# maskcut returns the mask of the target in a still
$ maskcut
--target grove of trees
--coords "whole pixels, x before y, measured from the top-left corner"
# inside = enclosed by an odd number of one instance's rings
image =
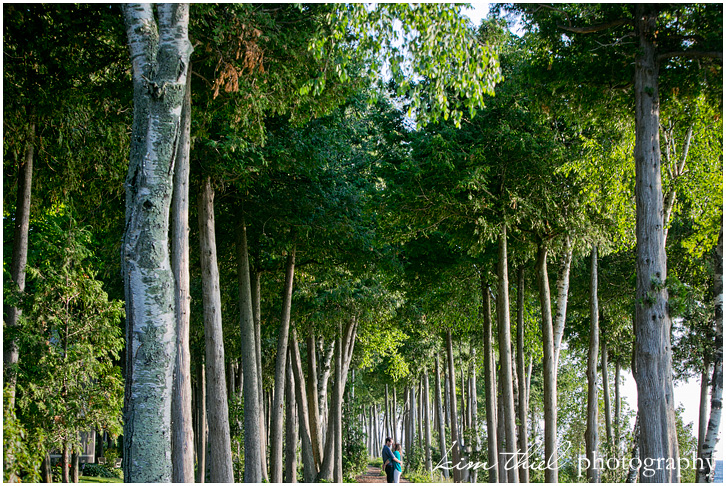
[[[712,482],[720,427],[723,374],[723,137],[723,4],[494,4],[478,26],[454,4],[3,4],[4,303],[3,478],[5,482],[78,482],[81,475],[112,475],[127,482],[345,482],[379,466],[385,437],[403,444],[404,477],[414,482]],[[699,423],[687,423],[673,384],[700,380]],[[637,383],[637,404],[624,401],[622,389],[628,372]],[[88,435],[95,435],[97,464],[81,464]]]

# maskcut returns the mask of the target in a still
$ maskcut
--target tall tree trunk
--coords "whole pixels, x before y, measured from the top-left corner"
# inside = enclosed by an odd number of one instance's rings
[[[261,482],[263,478],[262,473],[262,464],[264,460],[264,441],[265,435],[262,429],[264,422],[264,417],[262,401],[260,394],[261,389],[257,364],[256,335],[254,313],[253,285],[250,279],[249,254],[246,227],[244,217],[237,228],[236,242],[238,285],[239,295],[241,351],[244,379],[242,380],[244,416],[244,461],[245,465],[244,474],[244,482]]]
[[[587,466],[587,482],[596,483],[600,482],[600,472],[597,467],[598,451],[598,419],[599,409],[598,398],[597,365],[599,342],[599,307],[597,289],[597,246],[593,245],[591,253],[591,263],[590,268],[591,272],[590,291],[590,331],[587,367],[588,389],[587,412],[587,425],[585,434],[586,456],[588,461]]]
[[[498,397],[496,402],[497,404],[497,449],[499,454],[498,463],[498,471],[499,477],[502,483],[508,483],[507,462],[508,458],[506,454],[506,434],[504,420],[504,402],[502,399],[502,380],[497,380],[497,388]]]
[[[318,377],[318,393],[319,399],[318,403],[320,416],[321,444],[325,443],[327,430],[327,419],[328,401],[327,394],[328,386],[331,370],[331,366],[334,350],[334,343],[330,343],[326,349],[323,346],[323,342],[321,339],[321,351],[324,350],[324,354]]]
[[[263,481],[268,481],[267,454],[267,435],[268,428],[265,420],[264,407],[264,396],[262,374],[261,351],[261,271],[251,272],[251,286],[252,314],[254,325],[255,357],[256,361],[257,381],[257,387],[259,406],[259,438],[260,460],[261,476]],[[251,480],[248,482],[256,482]]]
[[[391,433],[392,428],[390,424],[391,423],[390,414],[390,403],[388,383],[385,386],[385,415],[384,419],[385,421],[386,437],[392,437],[392,431]]]
[[[397,396],[396,385],[393,386],[392,394],[391,413],[392,417],[393,431],[393,443],[397,443],[399,438],[398,431],[397,404]]]
[[[318,472],[319,464],[315,457],[314,449],[311,438],[310,413],[310,408],[307,399],[305,381],[297,339],[296,330],[292,329],[292,335],[289,344],[291,364],[294,378],[294,390],[297,404],[299,433],[302,445],[302,459],[304,470],[304,482],[314,482]]]
[[[284,482],[289,483],[297,482],[297,460],[296,449],[298,432],[297,430],[298,424],[296,410],[293,372],[290,360],[287,360],[285,383],[285,422],[284,473]]]
[[[445,358],[445,362],[443,368],[444,390],[445,419],[446,422],[445,425],[449,430],[449,435],[451,432],[451,416],[450,393],[450,385],[449,374],[447,370],[448,368],[448,358]]]
[[[478,430],[478,407],[476,379],[476,349],[472,341],[470,345],[471,364],[470,365],[470,406],[472,420],[471,425],[474,433],[472,441],[470,445],[474,453],[474,457],[478,457],[481,446]],[[478,478],[478,471],[474,469],[470,471],[471,477],[471,482],[476,483]]]
[[[187,76],[185,92],[181,115],[181,127],[177,149],[173,179],[171,243],[171,259],[175,282],[176,346],[176,356],[172,403],[172,466],[172,482],[190,483],[194,481],[194,439],[192,426],[191,397],[191,359],[189,345],[190,305],[189,248],[189,164],[191,115],[191,76]]]
[[[429,378],[428,371],[425,367],[423,378],[423,397],[421,398],[424,409],[423,408],[424,415],[423,419],[425,444],[424,446],[425,450],[425,465],[426,469],[429,473],[429,478],[433,481],[432,470],[431,445],[431,414],[429,398],[430,394],[429,389]]]
[[[603,335],[601,345],[601,359],[602,383],[604,404],[604,408],[606,427],[606,436],[608,451],[612,452],[613,442],[613,433],[609,386],[608,369],[608,350],[607,343]]]
[[[704,361],[701,377],[701,389],[699,405],[698,437],[698,444],[697,449],[700,455],[706,435],[708,420],[708,416],[709,380],[710,363],[709,363],[707,358]]]
[[[210,177],[206,177],[201,188],[198,211],[199,217],[200,260],[202,275],[202,295],[206,357],[207,405],[209,425],[210,481],[215,483],[226,482],[234,482],[232,459],[225,370],[224,347],[222,324],[220,287],[216,245],[214,209],[214,194]]]
[[[615,446],[614,451],[616,456],[620,458],[621,444],[621,420],[620,416],[621,412],[620,377],[621,371],[621,367],[619,357],[616,361],[614,388],[614,418],[613,418],[615,438]]]
[[[79,483],[79,455],[76,451],[71,454],[71,459],[70,482],[75,483]]]
[[[61,467],[62,471],[61,475],[63,483],[70,483],[70,472],[69,468],[70,462],[70,451],[67,440],[64,439],[62,447],[62,452]]]
[[[723,221],[718,241],[718,243],[714,251],[714,283],[713,292],[715,312],[715,319],[714,328],[716,337],[715,342],[714,370],[711,382],[711,410],[707,430],[699,456],[701,460],[697,474],[697,482],[712,482],[714,473],[713,455],[719,432],[722,408],[723,376],[723,253]]]
[[[283,295],[282,314],[278,334],[275,376],[274,398],[271,411],[270,452],[270,482],[282,482],[283,448],[283,418],[284,384],[289,331],[295,260],[295,248],[287,254],[285,284]]]
[[[454,369],[453,346],[451,334],[451,329],[446,329],[446,346],[449,374],[449,391],[450,395],[449,400],[451,408],[451,440],[453,444],[452,450],[453,466],[454,466],[453,475],[454,482],[461,482],[461,472],[457,466],[460,462],[461,456],[459,441],[459,434],[457,420],[456,390]]]
[[[513,396],[513,384],[510,327],[509,302],[509,292],[507,246],[507,225],[503,223],[499,238],[498,284],[497,301],[497,312],[498,334],[503,406],[504,406],[504,418],[506,451],[509,458],[514,458],[517,451],[516,436],[516,423]],[[509,483],[518,483],[518,472],[516,467],[511,467],[507,470]]]
[[[555,373],[557,373],[561,343],[564,332],[568,299],[570,272],[571,264],[573,253],[573,245],[568,234],[564,236],[564,251],[558,274],[557,284],[557,299],[556,312],[553,330],[554,347]]]
[[[11,278],[21,294],[25,288],[25,283],[28,247],[29,219],[31,200],[32,178],[35,143],[35,122],[31,120],[23,161],[19,166],[15,221],[11,266]],[[19,352],[17,339],[4,339],[4,366],[5,372],[4,385],[9,394],[8,407],[15,408],[16,391],[15,387],[17,377],[15,367],[19,360]],[[19,308],[7,306],[6,311],[7,317],[6,324],[9,330],[18,326],[21,312]]]
[[[42,482],[47,483],[52,483],[53,481],[51,465],[51,461],[50,454],[46,453],[43,460],[41,467],[41,474]]]
[[[445,420],[441,392],[442,394],[441,383],[441,373],[439,359],[439,354],[437,351],[435,359],[435,393],[436,409],[439,437],[439,446],[441,451],[442,457],[439,464],[445,467],[448,463],[448,448],[446,440],[445,427]],[[443,468],[443,475],[447,480],[449,476],[448,468]]]
[[[636,421],[634,426],[631,453],[631,460],[627,476],[625,482],[628,483],[635,483],[636,481],[638,472],[640,468],[640,422],[639,415],[636,415]]]
[[[522,460],[522,466],[519,470],[520,475],[519,478],[521,483],[529,483],[528,452],[529,447],[528,440],[527,420],[528,404],[526,378],[524,360],[524,342],[525,338],[524,319],[524,290],[525,280],[524,267],[520,266],[518,269],[517,298],[517,355],[516,360],[517,364],[518,384],[519,405],[518,412],[518,427],[519,451],[524,454]]]
[[[207,438],[207,424],[206,399],[205,366],[200,362],[197,366],[197,391],[196,395],[197,401],[197,432],[195,436],[197,443],[196,451],[197,459],[197,483],[204,483],[206,474]]]
[[[169,222],[174,162],[181,126],[181,114],[190,54],[193,50],[188,38],[189,6],[184,4],[159,4],[156,16],[150,4],[126,4],[123,8],[132,63],[132,75],[134,90],[134,118],[132,128],[129,169],[126,186],[126,229],[122,247],[127,329],[126,336],[126,379],[124,433],[124,479],[130,482],[169,482],[172,478],[171,445],[171,409],[174,365],[176,360],[176,332],[174,282],[169,253]]]
[[[495,370],[493,364],[493,357],[494,353],[492,335],[491,304],[490,289],[482,274],[481,285],[483,308],[483,340],[486,418],[487,423],[488,477],[489,483],[499,483],[499,478],[497,424],[496,410],[497,412],[496,393]]]
[[[557,420],[557,379],[556,370],[549,283],[547,268],[547,246],[544,242],[539,245],[537,264],[537,276],[542,318],[543,352],[544,395],[545,449],[545,482],[554,483],[558,482]]]
[[[314,458],[317,470],[319,469],[322,459],[322,443],[320,418],[318,398],[318,373],[316,355],[316,339],[312,330],[307,338],[307,368],[308,372],[307,391],[308,412],[310,419],[310,432]]]
[[[635,379],[637,384],[641,434],[641,456],[654,460],[678,461],[678,445],[676,432],[672,375],[671,322],[668,310],[668,294],[665,283],[667,276],[667,265],[663,216],[663,202],[659,132],[658,66],[655,39],[658,10],[650,5],[638,4],[636,8],[635,31],[640,44],[634,76],[636,135],[635,148],[636,182],[635,186],[636,202],[637,274],[635,320]],[[646,477],[641,469],[641,482],[677,482],[679,473],[677,469],[658,468],[652,476]]]

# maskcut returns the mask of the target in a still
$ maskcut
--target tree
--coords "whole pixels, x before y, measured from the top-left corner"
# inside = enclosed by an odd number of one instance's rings
[[[123,264],[126,299],[127,335],[127,383],[124,429],[124,477],[126,481],[171,481],[171,412],[172,382],[175,357],[174,279],[170,266],[169,244],[169,215],[173,174],[173,164],[181,126],[180,119],[192,46],[188,39],[188,5],[158,5],[158,22],[150,5],[131,4],[123,7],[131,56],[134,91],[134,117],[127,186],[126,229],[123,246]]]

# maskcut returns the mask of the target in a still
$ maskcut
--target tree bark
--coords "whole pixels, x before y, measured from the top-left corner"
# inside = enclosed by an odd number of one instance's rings
[[[18,182],[11,266],[11,278],[17,287],[17,291],[22,294],[25,288],[26,269],[28,249],[29,218],[31,202],[32,180],[35,140],[35,122],[31,121],[23,161],[19,167]],[[15,408],[16,384],[17,376],[15,368],[19,360],[19,352],[17,339],[6,340],[4,342],[4,349],[5,389],[9,391],[8,407]],[[6,310],[7,317],[6,324],[10,330],[19,326],[19,319],[21,312],[20,308],[8,306]]]
[[[587,466],[587,482],[596,483],[600,482],[600,472],[597,466],[598,450],[598,419],[599,409],[598,398],[597,365],[599,342],[599,307],[597,289],[598,282],[597,265],[597,246],[593,245],[591,253],[591,263],[590,268],[591,272],[590,291],[590,331],[587,367],[588,389],[587,412],[587,423],[585,435],[586,455],[588,461]]]
[[[697,449],[699,452],[702,450],[707,428],[708,420],[709,390],[709,378],[710,364],[707,359],[704,359],[704,363],[701,375],[701,389],[699,405],[698,437]]]
[[[512,465],[517,463],[514,459],[517,452],[516,437],[516,423],[513,396],[513,384],[510,327],[509,302],[509,292],[507,246],[507,225],[503,223],[499,238],[499,246],[497,308],[497,314],[500,366],[502,389],[502,397],[504,409],[505,442],[508,458],[512,459]],[[518,482],[518,474],[517,467],[511,467],[507,470],[509,484]]]
[[[253,291],[254,287],[250,279],[249,254],[245,221],[243,217],[237,228],[236,243],[240,317],[241,354],[244,378],[242,382],[244,401],[244,415],[245,445],[244,459],[245,463],[244,478],[245,482],[261,482],[263,478],[262,473],[262,464],[264,460],[264,435],[262,428],[264,421],[262,410],[261,386],[258,380],[260,376],[257,367],[256,332],[255,328]]]
[[[295,394],[298,414],[298,425],[302,446],[302,458],[304,470],[304,482],[314,482],[319,468],[318,464],[315,457],[313,444],[311,439],[310,422],[310,408],[307,399],[305,381],[302,368],[302,364],[298,345],[296,332],[294,328],[291,331],[292,335],[289,344],[291,364],[293,373]]]
[[[621,367],[619,357],[616,361],[614,388],[614,415],[613,419],[615,438],[615,446],[614,451],[617,457],[620,457],[621,447],[621,420],[620,416],[621,412],[620,377],[621,371]]]
[[[699,452],[701,463],[697,473],[697,482],[713,482],[714,468],[712,463],[714,450],[718,438],[722,409],[723,375],[723,251],[723,221],[718,241],[718,243],[714,251],[714,283],[713,292],[715,312],[715,345],[714,368],[711,384],[711,412],[703,444]]]
[[[529,483],[528,452],[529,447],[528,440],[527,420],[528,410],[528,402],[524,361],[524,342],[525,338],[524,321],[524,290],[525,280],[524,267],[520,266],[518,270],[517,297],[517,355],[516,360],[517,364],[518,384],[519,405],[518,412],[518,429],[519,448],[520,452],[524,454],[522,458],[522,466],[519,470],[520,475],[519,479],[521,483]]]
[[[316,339],[312,330],[310,334],[307,338],[307,367],[308,371],[307,392],[308,409],[310,420],[310,429],[311,439],[316,468],[319,469],[322,461],[322,443],[320,418],[318,396],[318,373],[316,355]]]
[[[537,261],[537,276],[542,318],[544,394],[545,450],[545,482],[554,483],[558,482],[557,420],[557,381],[553,330],[552,323],[549,283],[547,269],[547,247],[545,243],[540,243]]]
[[[437,351],[435,359],[435,392],[436,408],[439,437],[439,444],[442,456],[440,463],[442,465],[447,465],[448,461],[448,449],[446,441],[444,412],[441,394],[441,373],[439,361],[439,354]],[[443,468],[443,475],[447,480],[449,476],[448,468]]]
[[[284,457],[285,461],[284,478],[284,483],[295,483],[297,478],[297,461],[296,450],[298,431],[297,429],[298,425],[295,400],[294,381],[291,361],[288,359],[286,368],[285,389],[285,438]]]
[[[257,377],[257,385],[259,404],[259,435],[260,463],[262,481],[268,481],[267,462],[267,434],[268,428],[266,424],[264,410],[264,397],[262,373],[261,352],[261,276],[262,272],[258,271],[251,272],[251,286],[252,314],[254,327],[255,354]],[[251,480],[248,482],[257,482]]]
[[[288,253],[286,267],[285,286],[283,292],[282,314],[278,334],[275,376],[274,398],[271,411],[270,450],[270,482],[282,482],[283,448],[283,416],[284,386],[289,330],[295,261],[295,248]]]
[[[558,273],[557,288],[557,297],[556,314],[554,322],[554,347],[555,373],[557,373],[561,343],[564,332],[568,299],[570,272],[571,264],[573,253],[573,246],[568,234],[564,239],[564,252]]]
[[[202,275],[202,294],[206,359],[207,405],[209,425],[210,471],[210,481],[215,483],[234,482],[231,452],[231,446],[226,383],[219,274],[217,262],[214,209],[214,193],[211,183],[211,178],[207,177],[204,181],[201,190],[198,209],[199,217],[200,259]]]
[[[319,372],[318,381],[318,393],[319,399],[318,403],[320,416],[321,444],[325,443],[327,430],[327,416],[328,404],[327,393],[332,361],[334,350],[334,343],[330,343],[324,351],[325,352]],[[323,351],[323,342],[321,339],[321,351]]]
[[[475,457],[478,457],[481,445],[478,430],[478,407],[476,379],[476,349],[472,341],[470,345],[471,364],[470,365],[470,403],[469,407],[471,411],[471,426],[473,430],[473,438],[470,447],[473,452]],[[471,478],[471,482],[476,483],[478,479],[478,469],[474,469],[470,471]]]
[[[641,433],[641,453],[643,457],[658,461],[662,460],[678,462],[678,445],[676,433],[672,376],[671,321],[667,308],[668,294],[665,284],[667,272],[663,218],[663,202],[659,132],[658,66],[656,58],[655,36],[657,9],[639,3],[636,7],[635,29],[640,47],[635,69],[635,102],[636,138],[635,147],[636,183],[635,187],[636,203],[637,272],[635,323],[635,379],[637,383]],[[652,475],[645,476],[643,467],[640,480],[644,482],[677,482],[679,473],[677,469],[657,468]]]
[[[205,375],[205,368],[204,364],[199,363],[197,369],[197,432],[195,436],[197,443],[197,483],[204,483],[206,474],[207,438],[206,390]]]
[[[192,426],[191,397],[191,359],[189,345],[190,307],[189,246],[189,193],[191,105],[191,76],[187,76],[185,92],[181,115],[181,127],[175,160],[172,202],[172,232],[171,249],[172,269],[175,279],[175,306],[177,331],[176,344],[177,348],[172,403],[172,421],[173,425],[172,448],[172,482],[190,483],[194,481],[194,438]]]
[[[68,446],[67,440],[64,440],[62,448],[61,471],[62,483],[70,483],[70,471],[68,466],[70,465],[70,450]]]
[[[70,481],[73,483],[79,483],[79,455],[76,451],[71,454],[71,460]]]
[[[134,93],[134,118],[132,128],[129,169],[126,184],[126,229],[122,246],[127,328],[126,337],[126,380],[124,434],[124,479],[130,482],[170,482],[172,478],[171,443],[171,410],[174,364],[176,360],[176,332],[174,282],[169,253],[169,219],[175,156],[181,130],[181,115],[190,55],[193,49],[188,39],[188,4],[160,4],[157,8],[158,24],[151,6],[143,4],[126,4],[123,8],[131,56]]]
[[[427,369],[424,369],[423,382],[423,397],[421,398],[424,409],[423,410],[424,437],[425,439],[425,466],[431,480],[433,480],[432,470],[431,443],[431,414],[429,398],[430,394],[429,389],[429,377]]]
[[[461,456],[459,441],[459,434],[457,420],[456,392],[454,366],[453,350],[453,346],[451,334],[451,329],[446,329],[446,346],[449,374],[449,386],[451,413],[451,440],[453,444],[452,451],[453,464],[454,468],[453,473],[453,478],[454,482],[461,482],[461,472],[457,466],[460,462]]]
[[[496,415],[497,407],[496,398],[497,394],[496,390],[495,371],[493,364],[493,359],[494,353],[492,335],[491,305],[490,289],[482,274],[481,285],[483,308],[483,340],[486,418],[487,423],[488,477],[489,483],[499,483],[499,478],[497,424],[497,419]]]
[[[397,405],[397,392],[395,384],[392,389],[392,398],[391,409],[393,429],[392,431],[393,433],[392,439],[394,444],[399,441],[398,428]],[[400,432],[403,434],[403,431]]]
[[[608,371],[608,346],[603,335],[601,345],[601,362],[603,398],[606,427],[606,438],[608,449],[612,453],[613,441],[613,433],[609,386]]]

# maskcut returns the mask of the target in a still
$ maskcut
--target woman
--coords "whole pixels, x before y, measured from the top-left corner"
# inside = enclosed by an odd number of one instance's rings
[[[402,473],[402,448],[400,443],[396,443],[393,450],[394,456],[394,483],[399,483],[400,477]]]

